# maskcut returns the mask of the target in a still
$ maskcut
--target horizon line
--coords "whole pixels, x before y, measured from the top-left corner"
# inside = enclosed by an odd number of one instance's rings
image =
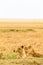
[[[0,22],[34,22],[32,23],[36,22],[40,22],[39,23],[43,22],[43,19],[34,19],[24,18],[26,19],[22,18],[0,18]]]

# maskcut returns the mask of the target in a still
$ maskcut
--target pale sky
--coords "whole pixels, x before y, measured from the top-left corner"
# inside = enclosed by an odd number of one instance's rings
[[[42,18],[43,20],[43,0],[0,0],[0,18]]]

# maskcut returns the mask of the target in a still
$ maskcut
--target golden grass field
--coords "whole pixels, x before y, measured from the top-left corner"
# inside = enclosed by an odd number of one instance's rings
[[[32,21],[34,22],[27,22],[29,21],[26,22],[25,20],[25,23],[23,19],[23,22],[14,22],[14,19],[12,23],[12,21],[10,22],[0,22],[0,65],[7,65],[8,62],[8,65],[43,65],[43,22],[39,21],[41,20],[36,21],[38,20],[33,20],[35,21],[31,20]],[[5,57],[5,59],[3,61],[3,54],[5,54],[5,55],[6,56],[7,56],[6,54],[8,54],[9,55],[11,52],[11,55],[14,55],[10,58],[8,57],[6,60],[6,57]],[[17,57],[15,59],[13,58],[15,54],[15,57],[17,54]],[[17,59],[17,63],[16,61]]]

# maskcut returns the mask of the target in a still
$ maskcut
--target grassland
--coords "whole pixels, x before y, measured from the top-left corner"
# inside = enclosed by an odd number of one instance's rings
[[[9,59],[5,60],[7,59],[3,60],[4,59],[0,60],[0,65],[43,65],[43,59],[41,58],[27,58],[23,59]]]
[[[17,23],[19,22],[13,23],[15,22],[7,22],[9,23],[2,22],[4,23],[0,23],[0,65],[43,65],[43,23],[39,22],[41,23],[30,23],[26,22],[28,23],[24,22],[26,23],[23,22],[19,23],[21,22]]]

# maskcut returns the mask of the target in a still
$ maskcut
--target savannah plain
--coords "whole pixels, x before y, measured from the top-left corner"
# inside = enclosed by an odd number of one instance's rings
[[[0,22],[0,65],[43,65],[43,22]]]

